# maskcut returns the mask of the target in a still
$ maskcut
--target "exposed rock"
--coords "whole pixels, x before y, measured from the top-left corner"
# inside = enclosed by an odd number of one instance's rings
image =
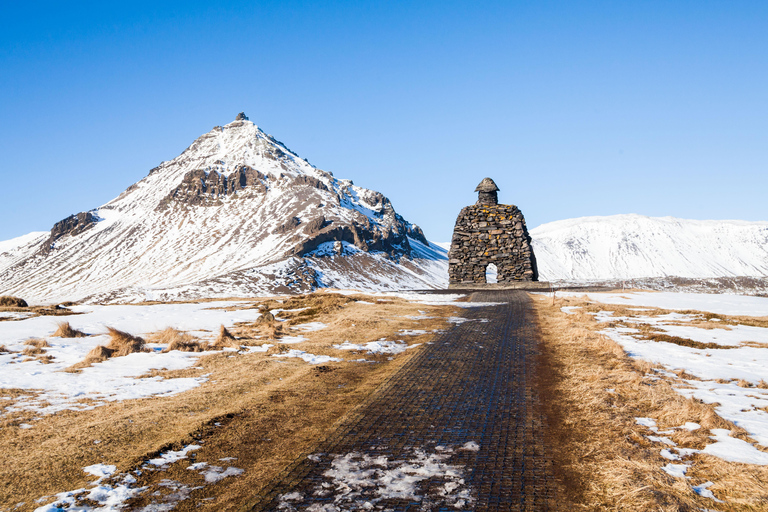
[[[194,170],[187,173],[184,177],[181,184],[170,192],[159,204],[157,210],[165,209],[172,202],[203,206],[216,204],[218,199],[248,189],[260,194],[267,190],[267,183],[270,178],[258,171],[246,165],[239,165],[234,172],[227,176],[211,168]]]
[[[301,224],[301,220],[297,217],[291,217],[289,220],[274,230],[274,234],[284,234],[289,232],[295,229]]]
[[[235,121],[246,121],[250,119],[245,115],[245,113],[244,112],[241,112],[236,116]]]
[[[300,186],[305,185],[313,187],[321,190],[328,191],[327,185],[320,180],[311,176],[304,175],[300,175],[295,178],[293,183]]]
[[[77,214],[72,215],[56,223],[51,230],[51,234],[44,244],[41,252],[47,255],[54,249],[54,245],[57,240],[63,236],[68,235],[76,235],[85,231],[98,221],[91,212],[81,212]]]

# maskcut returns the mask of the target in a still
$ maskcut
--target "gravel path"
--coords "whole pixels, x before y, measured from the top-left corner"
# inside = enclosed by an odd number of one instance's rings
[[[473,293],[472,301],[500,302],[504,304],[466,309],[453,328],[436,337],[373,394],[361,408],[309,456],[297,461],[261,492],[245,510],[326,511],[380,510],[391,511],[465,510],[469,511],[554,510],[551,464],[543,443],[543,418],[539,409],[534,374],[536,367],[536,334],[530,300],[525,292],[496,290]]]

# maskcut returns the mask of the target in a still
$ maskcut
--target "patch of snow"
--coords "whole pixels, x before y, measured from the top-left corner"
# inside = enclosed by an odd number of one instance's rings
[[[712,455],[727,461],[740,463],[760,465],[768,465],[768,453],[762,452],[758,450],[750,444],[742,440],[730,436],[730,430],[726,429],[711,429],[710,432],[714,435],[710,437],[716,442],[706,446],[700,453]]]
[[[342,361],[342,359],[324,355],[316,355],[303,351],[292,349],[286,353],[278,354],[273,354],[272,357],[283,358],[299,358],[310,364],[323,364],[329,362],[337,362]]]
[[[380,503],[388,499],[405,500],[419,504],[419,509],[428,510],[446,507],[458,509],[471,509],[475,501],[474,491],[466,484],[463,467],[447,463],[453,450],[429,454],[417,448],[408,459],[391,460],[385,456],[374,457],[356,452],[333,456],[331,467],[322,475],[328,480],[316,485],[312,492],[312,496],[333,498],[332,510],[368,510],[381,507]],[[305,499],[303,494],[295,492],[281,495],[279,508],[293,509],[296,503]],[[429,488],[422,487],[427,481],[431,484]],[[310,510],[326,510],[315,507]]]
[[[83,360],[89,351],[99,345],[108,345],[109,339],[105,334],[83,338],[50,338],[63,317],[41,316],[12,322],[0,322],[0,344],[16,352],[21,352],[25,340],[31,337],[46,338],[51,346],[45,349],[45,354],[54,357],[49,365],[36,360],[26,361],[17,354],[0,354],[0,388],[17,388],[41,391],[39,395],[20,399],[10,410],[28,409],[49,415],[66,409],[77,410],[91,409],[109,402],[153,396],[167,396],[183,392],[198,386],[206,381],[206,377],[165,379],[161,377],[137,378],[155,369],[179,370],[192,367],[200,356],[208,354],[176,351],[165,353],[156,350],[149,353],[136,353],[108,360],[82,369],[78,374],[62,371]],[[110,326],[140,336],[172,326],[203,338],[211,339],[220,325],[231,326],[238,322],[255,320],[258,313],[251,309],[227,311],[221,308],[238,306],[241,302],[223,301],[198,304],[168,304],[137,306],[72,306],[72,310],[82,314],[65,317],[72,327],[90,334],[103,333]],[[248,351],[264,351],[256,347]]]
[[[398,354],[403,352],[410,347],[402,340],[390,341],[381,338],[381,340],[370,342],[363,344],[354,344],[346,341],[341,344],[333,345],[333,348],[340,350],[350,350],[365,351],[371,354]]]
[[[243,469],[232,467],[228,467],[225,471],[222,467],[216,466],[209,466],[206,470],[200,473],[205,479],[206,483],[215,483],[225,478],[232,476],[238,476],[244,473]]]
[[[191,444],[178,451],[169,451],[162,453],[159,457],[149,460],[148,463],[155,466],[165,466],[183,459],[186,459],[189,452],[200,449],[200,445]]]
[[[429,331],[417,329],[400,329],[399,331],[400,335],[407,336],[416,336],[426,334]]]
[[[327,328],[327,325],[321,322],[308,322],[310,323],[301,324],[291,327],[291,329],[301,330],[305,332],[311,332],[321,330]]]
[[[559,291],[559,295],[578,297],[586,295],[593,301],[609,304],[616,304],[658,308],[674,310],[693,310],[733,316],[768,316],[768,297],[761,297],[725,294],[704,294],[673,292],[625,292],[619,293],[585,292],[567,292]]]
[[[675,464],[669,463],[661,469],[671,476],[677,478],[684,478],[689,466],[685,464]]]
[[[283,344],[295,344],[307,341],[307,338],[302,335],[294,336],[287,335],[281,337],[278,343]]]
[[[708,481],[704,483],[697,486],[693,486],[692,489],[695,493],[703,497],[712,499],[717,502],[723,502],[716,498],[712,492],[707,488],[714,485],[712,481]]]
[[[654,419],[645,417],[636,417],[635,420],[636,420],[636,424],[643,426],[650,427],[656,427],[657,425],[656,421]]]
[[[83,471],[87,473],[97,477],[102,478],[112,475],[117,469],[116,465],[99,464],[95,464],[83,468]]]
[[[274,346],[274,345],[265,343],[260,346],[242,346],[241,348],[244,352],[249,353],[258,353],[265,352],[270,348]]]

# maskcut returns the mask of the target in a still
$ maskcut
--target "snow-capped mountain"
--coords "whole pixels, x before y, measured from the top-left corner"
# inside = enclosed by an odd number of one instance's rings
[[[575,281],[625,279],[674,276],[692,278],[711,278],[741,276],[768,276],[768,222],[688,220],[669,217],[657,218],[630,214],[604,217],[587,217],[558,221],[542,225],[530,231],[541,280],[562,280]]]
[[[67,300],[131,300],[234,296],[312,289],[318,287],[353,287],[365,289],[425,288],[445,285],[446,253],[442,248],[430,245],[419,228],[403,219],[381,193],[365,189],[313,166],[240,114],[235,121],[202,135],[179,156],[152,169],[146,177],[103,206],[73,215],[55,224],[51,232],[35,233],[0,243],[0,294],[14,294],[35,302],[53,302]]]

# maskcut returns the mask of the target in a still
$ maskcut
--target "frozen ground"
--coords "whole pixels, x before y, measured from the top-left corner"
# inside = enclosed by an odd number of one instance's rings
[[[734,316],[740,315],[751,316],[768,316],[768,298],[763,297],[723,294],[705,294],[674,292],[633,292],[611,293],[591,293],[558,291],[557,296],[570,296],[581,297],[585,295],[594,301],[609,304],[617,304],[678,310],[694,310]]]
[[[108,345],[107,325],[140,337],[170,327],[187,332],[204,340],[214,340],[220,325],[230,327],[236,323],[256,321],[260,313],[255,309],[236,309],[238,304],[251,305],[246,302],[218,301],[186,304],[72,306],[71,310],[82,314],[56,317],[42,316],[27,319],[21,316],[0,323],[0,344],[11,352],[0,353],[0,388],[26,390],[30,393],[12,397],[0,396],[0,415],[23,410],[34,411],[39,417],[65,410],[87,410],[115,401],[156,396],[168,396],[189,390],[204,383],[207,377],[180,378],[140,377],[156,369],[178,370],[193,366],[199,357],[206,354],[175,351],[163,353],[164,345],[148,344],[151,352],[118,357],[84,368],[78,374],[62,371],[83,360],[88,352],[98,345]],[[362,345],[346,342],[341,349],[394,354],[404,351],[408,344],[399,341],[380,340]],[[49,365],[23,354],[25,342],[31,338],[45,339],[50,346],[45,349],[45,356],[52,356]],[[274,357],[300,358],[310,364],[321,364],[342,359],[293,349]],[[298,333],[308,333],[328,327],[318,321],[293,327],[297,335],[282,337],[281,344],[300,344],[308,338]],[[462,295],[436,296],[410,293],[401,295],[411,301],[429,304],[451,304]],[[84,338],[61,338],[52,336],[61,321],[68,321],[73,328],[90,335]],[[259,347],[244,347],[246,352],[265,352],[271,345],[263,344]],[[21,428],[31,428],[34,424],[24,423]]]
[[[675,380],[675,388],[681,394],[714,404],[719,415],[746,430],[757,445],[768,448],[768,364],[768,328],[742,325],[720,325],[710,321],[707,329],[688,324],[706,321],[704,315],[693,313],[652,316],[642,314],[650,308],[703,311],[729,316],[768,316],[768,298],[706,294],[632,292],[628,293],[588,293],[589,299],[599,303],[635,306],[636,315],[622,317],[605,310],[597,314],[595,319],[608,325],[603,332],[622,346],[629,355],[658,364],[658,374]],[[734,462],[768,465],[768,454],[756,449],[754,445],[730,436],[730,430],[712,429],[710,438],[713,442],[705,447],[701,452]],[[672,475],[682,477],[690,464],[683,461],[697,450],[679,449],[666,437],[648,436],[652,440],[660,443],[662,456],[672,461],[663,469]],[[645,339],[639,327],[648,324],[657,332],[700,343],[708,343],[710,348],[695,348],[677,343]],[[657,432],[653,418],[638,418],[638,423]],[[684,370],[683,378],[671,371]],[[677,428],[699,427],[694,424]],[[584,296],[583,292],[569,295]],[[568,308],[566,312],[573,312],[575,308]]]
[[[227,311],[221,308],[237,305],[235,302],[210,302],[197,304],[169,304],[142,306],[76,306],[71,309],[83,314],[63,317],[43,316],[13,321],[0,322],[0,344],[13,352],[0,354],[0,388],[11,388],[29,390],[29,395],[14,398],[14,405],[3,407],[2,401],[10,398],[0,396],[0,406],[8,412],[19,410],[32,410],[41,415],[52,414],[65,409],[78,410],[91,409],[111,401],[176,394],[199,386],[206,378],[180,378],[166,379],[159,377],[136,378],[155,369],[176,370],[191,367],[201,354],[175,351],[161,353],[164,346],[149,344],[152,351],[113,358],[83,369],[80,373],[70,373],[63,370],[83,360],[88,352],[98,345],[106,345],[110,338],[105,334],[107,325],[140,336],[170,327],[189,332],[204,339],[213,339],[220,325],[231,326],[236,322],[255,320],[259,314],[255,309]],[[50,347],[45,349],[45,355],[54,357],[49,365],[23,355],[24,342],[31,338],[45,338]],[[60,321],[69,321],[72,327],[92,335],[84,338],[67,338],[51,337]]]
[[[180,502],[188,498],[191,492],[228,477],[240,476],[245,470],[232,466],[224,467],[201,461],[188,465],[186,469],[198,473],[202,478],[201,485],[193,487],[166,478],[155,488],[138,486],[136,477],[147,471],[165,471],[173,464],[180,463],[188,458],[189,452],[200,449],[200,445],[191,444],[178,451],[169,450],[162,453],[156,458],[148,460],[140,467],[130,472],[116,474],[116,465],[98,464],[84,467],[83,471],[98,478],[87,487],[59,493],[53,496],[44,496],[38,499],[38,503],[51,502],[36,508],[34,512],[57,512],[65,510],[75,512],[100,512],[115,511],[125,509],[127,500],[143,495],[151,496],[151,504],[139,510],[145,512],[162,512],[172,510]],[[216,461],[227,463],[236,459],[230,456]]]

